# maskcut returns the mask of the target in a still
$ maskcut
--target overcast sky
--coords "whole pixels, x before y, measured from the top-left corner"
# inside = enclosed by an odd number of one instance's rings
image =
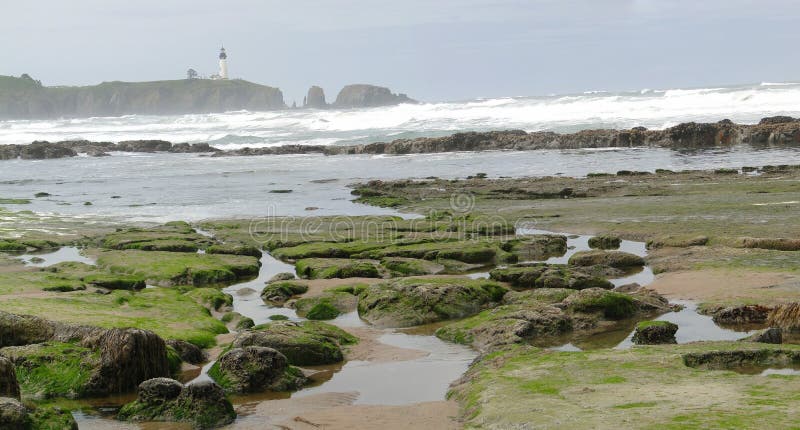
[[[47,85],[93,84],[111,80],[181,79],[190,66],[205,75],[216,72],[218,48],[222,42],[228,50],[229,75],[282,88],[287,102],[300,101],[311,84],[321,85],[331,100],[346,83],[375,83],[423,100],[457,100],[478,97],[554,94],[598,90],[632,90],[800,80],[800,0],[247,0],[125,0],[28,0],[3,3],[0,16],[0,74],[15,75],[27,72]]]

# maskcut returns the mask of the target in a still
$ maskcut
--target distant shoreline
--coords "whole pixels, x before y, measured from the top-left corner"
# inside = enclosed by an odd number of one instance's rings
[[[83,154],[96,157],[107,156],[109,152],[178,153],[208,153],[213,157],[300,154],[344,155],[377,154],[399,155],[469,151],[511,150],[524,151],[548,149],[579,149],[625,147],[652,147],[678,149],[691,149],[725,147],[742,144],[769,146],[789,146],[800,145],[800,119],[785,116],[765,117],[756,125],[737,124],[725,119],[714,123],[684,123],[662,130],[649,130],[643,127],[619,130],[609,129],[585,130],[574,133],[561,134],[553,132],[527,132],[520,130],[457,133],[442,137],[403,139],[386,142],[352,145],[299,145],[295,144],[261,148],[245,148],[233,150],[222,150],[205,143],[174,143],[162,140],[137,140],[117,142],[65,141],[56,142],[38,141],[28,144],[0,145],[0,160],[21,159],[48,159],[73,157]]]

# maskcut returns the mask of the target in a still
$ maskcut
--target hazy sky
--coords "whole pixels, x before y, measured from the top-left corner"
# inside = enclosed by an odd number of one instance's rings
[[[230,75],[282,88],[287,102],[300,101],[310,85],[321,84],[330,100],[347,83],[377,83],[423,100],[453,100],[477,97],[533,95],[601,90],[630,90],[800,80],[800,2],[796,0],[284,0],[125,0],[28,0],[3,3],[0,16],[0,75],[28,73],[48,85],[93,84],[110,80],[180,79],[191,66],[203,74],[216,73],[218,48],[222,42],[228,50]]]

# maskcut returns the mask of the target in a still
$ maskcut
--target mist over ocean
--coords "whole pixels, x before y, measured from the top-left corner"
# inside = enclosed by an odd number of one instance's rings
[[[690,121],[701,122],[715,122],[725,118],[741,123],[754,123],[763,117],[774,115],[800,115],[800,83],[762,83],[753,85],[697,89],[643,90],[636,92],[614,93],[596,91],[573,95],[479,99],[454,102],[439,102],[366,109],[338,110],[286,110],[263,112],[240,111],[217,114],[166,116],[149,116],[133,115],[117,117],[49,120],[0,121],[0,144],[22,144],[37,140],[52,141],[78,139],[97,141],[115,141],[142,139],[161,139],[173,142],[207,142],[221,149],[272,146],[288,144],[343,144],[364,143],[414,137],[447,135],[455,132],[512,129],[535,131],[573,132],[581,129],[645,127],[659,129]]]

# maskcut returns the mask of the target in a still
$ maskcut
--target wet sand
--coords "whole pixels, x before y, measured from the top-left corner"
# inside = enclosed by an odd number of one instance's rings
[[[427,429],[434,430],[460,429],[461,425],[454,419],[458,412],[458,404],[452,401],[436,401],[397,406],[353,405],[358,396],[356,393],[323,393],[306,397],[276,400],[259,403],[248,415],[240,417],[235,426],[238,429],[257,429],[272,428],[297,430],[314,429],[334,430],[339,429],[359,429],[378,428],[385,430]]]
[[[800,282],[800,277],[784,272],[758,272],[738,270],[707,269],[707,270],[684,271],[672,272],[658,275],[653,283],[647,286],[671,299],[690,300],[697,301],[734,299],[753,294],[762,295],[763,292],[786,287],[789,283]]]

